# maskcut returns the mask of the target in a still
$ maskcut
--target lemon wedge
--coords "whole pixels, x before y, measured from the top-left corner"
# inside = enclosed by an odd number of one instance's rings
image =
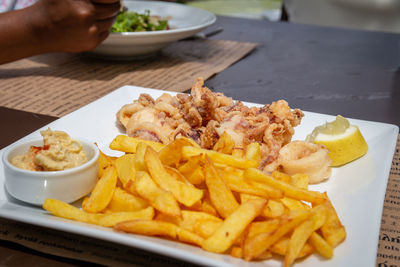
[[[358,127],[354,125],[350,125],[349,121],[345,118],[339,115],[338,114],[335,121],[329,122],[324,125],[316,127],[310,135],[308,135],[306,141],[312,142],[317,144],[321,144],[327,147],[329,151],[329,155],[332,160],[331,166],[335,167],[343,165],[361,157],[368,151],[368,146]]]

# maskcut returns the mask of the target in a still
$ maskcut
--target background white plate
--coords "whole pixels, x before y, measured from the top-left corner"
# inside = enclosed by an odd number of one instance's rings
[[[175,41],[189,37],[211,25],[216,21],[216,16],[211,12],[197,8],[181,4],[153,1],[129,1],[125,0],[124,5],[130,11],[134,11],[138,13],[143,13],[147,10],[150,10],[150,15],[157,15],[163,17],[172,17],[169,21],[169,25],[171,29],[167,30],[146,32],[136,32],[110,33],[109,37],[98,46],[92,53],[115,59],[128,59],[151,54],[165,47]]]
[[[384,198],[390,169],[399,129],[395,125],[366,121],[350,119],[350,123],[358,125],[369,146],[369,152],[361,158],[340,168],[335,168],[330,179],[326,182],[316,186],[311,186],[311,190],[327,191],[347,231],[347,239],[335,249],[333,259],[325,260],[315,254],[296,264],[296,266],[375,266],[379,231]],[[281,266],[282,262],[275,260],[270,260],[263,262],[248,262],[225,255],[213,254],[196,247],[162,239],[117,233],[110,229],[62,219],[51,216],[41,208],[27,205],[11,198],[5,191],[4,182],[3,166],[0,162],[0,216],[23,222],[106,240],[151,251],[160,254],[202,265],[213,266]],[[115,136],[124,132],[116,124],[115,115],[122,105],[129,103],[138,98],[141,93],[147,93],[156,98],[166,91],[130,86],[125,86],[96,101],[51,123],[42,129],[50,127],[54,130],[63,130],[74,136],[80,136],[96,142],[103,151],[111,155],[120,155],[120,153],[110,150],[108,146]],[[298,139],[302,140],[318,125],[333,120],[333,116],[306,112],[301,125],[297,127],[293,140]],[[41,137],[38,130],[20,140]]]

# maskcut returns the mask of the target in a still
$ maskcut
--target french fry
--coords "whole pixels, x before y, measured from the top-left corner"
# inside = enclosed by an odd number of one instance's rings
[[[136,174],[135,165],[135,158],[136,160],[135,154],[126,154],[116,159],[115,163],[115,167],[118,175],[118,177],[124,187],[125,187],[129,180],[135,180],[135,172]]]
[[[290,183],[295,186],[299,188],[306,189],[308,189],[309,182],[309,178],[307,174],[302,174],[298,173],[300,174],[295,174],[291,176],[291,181]]]
[[[299,188],[293,186],[284,182],[275,179],[261,171],[257,169],[253,168],[249,168],[245,170],[244,176],[247,178],[258,182],[267,184],[273,187],[281,190],[284,192],[285,196],[300,200],[302,200],[313,203],[318,204],[324,202],[327,198],[327,196],[319,192],[306,190]]]
[[[149,220],[132,220],[119,223],[114,226],[114,229],[121,231],[137,234],[152,236],[163,236],[178,240],[187,243],[193,244],[198,246],[202,246],[204,239],[196,234],[186,230],[171,223],[159,221]]]
[[[306,243],[307,239],[309,238],[313,231],[313,221],[311,220],[306,220],[301,224],[297,227],[295,229],[291,237],[287,246],[286,253],[283,255],[285,256],[284,261],[284,267],[288,267],[291,266],[295,259],[299,257],[301,251]]]
[[[177,202],[171,193],[164,190],[159,187],[155,183],[146,172],[137,172],[136,176],[136,180],[134,184],[136,191],[139,195],[145,199],[156,209],[166,214],[177,217],[181,217],[181,211],[179,206]]]
[[[114,150],[120,151],[128,153],[135,153],[138,143],[143,142],[157,151],[159,151],[165,146],[164,144],[152,141],[144,140],[139,138],[131,137],[124,135],[119,135],[114,138],[109,147]]]
[[[237,246],[233,246],[230,253],[231,256],[237,258],[242,258],[242,248]]]
[[[244,158],[244,149],[240,147],[234,147],[232,151],[232,156],[238,158]]]
[[[255,236],[251,237],[245,239],[244,244],[244,259],[248,261],[256,258],[269,248],[272,245],[298,225],[307,219],[311,215],[311,211],[297,211],[295,212],[291,212],[290,214],[282,216],[279,227],[275,231],[271,233],[261,233]]]
[[[278,241],[270,247],[270,251],[274,253],[279,255],[284,256],[287,254],[287,251],[290,240],[288,237],[284,237]],[[302,248],[301,246],[301,249],[296,259],[302,258],[307,256],[313,253],[315,249],[314,248],[314,247],[307,243],[306,242]]]
[[[218,140],[213,147],[213,151],[214,150],[218,152],[231,155],[235,144],[233,140],[230,135],[225,132],[219,137],[219,139]]]
[[[206,191],[206,193],[204,195],[203,202],[202,200],[201,206],[201,210],[206,213],[210,214],[214,216],[218,216],[218,212],[217,211],[213,205],[210,198],[208,191]]]
[[[202,155],[196,155],[198,156],[189,157],[187,161],[188,162],[186,162],[178,167],[178,169],[182,174],[187,175],[193,172],[193,170],[201,166],[201,162],[204,162],[204,156]]]
[[[44,202],[42,207],[46,210],[50,212],[52,214],[58,217],[64,218],[87,223],[95,223],[97,220],[96,214],[84,212],[84,211],[60,200],[46,198]]]
[[[108,212],[109,211],[115,212],[126,211],[135,211],[143,209],[149,206],[148,202],[142,198],[141,198],[130,193],[118,187],[114,190],[114,194],[110,202],[107,207]]]
[[[281,202],[271,199],[269,199],[267,203],[264,207],[260,215],[260,216],[264,217],[268,219],[281,217],[285,212],[285,208]],[[249,194],[245,194],[241,193],[240,195],[241,203],[243,203],[248,200],[250,199],[254,199],[261,198],[261,197],[255,195]]]
[[[106,168],[112,165],[112,161],[109,156],[108,156],[105,154],[100,150],[99,151],[99,156],[98,160],[99,166],[98,176],[101,177],[103,174]]]
[[[147,144],[144,142],[139,142],[136,147],[135,168],[138,171],[147,171],[147,166],[144,159],[144,155],[147,148]]]
[[[258,165],[257,161],[252,160],[248,160],[244,158],[235,157],[235,156],[228,155],[211,150],[204,149],[188,146],[186,146],[182,148],[182,153],[183,157],[187,159],[193,156],[204,154],[210,157],[214,162],[219,163],[225,164],[231,166],[244,169],[247,168],[257,167]]]
[[[271,173],[271,176],[277,180],[285,182],[289,184],[291,183],[292,177],[289,175],[285,173],[284,173],[276,170]]]
[[[46,199],[43,204],[43,208],[51,213],[56,216],[77,221],[94,224],[107,227],[111,227],[120,222],[128,220],[139,219],[152,219],[154,215],[154,210],[151,206],[144,209],[132,212],[127,212],[105,213],[107,214],[99,213],[88,213],[80,209],[59,200],[53,199]]]
[[[215,167],[218,169],[222,170],[228,168],[226,167],[231,167],[226,164],[214,162]],[[202,154],[200,155],[204,156],[206,155]]]
[[[196,168],[195,168],[193,172],[186,176],[188,181],[194,185],[198,185],[204,182],[205,180],[205,175],[202,167],[200,166]]]
[[[242,169],[237,168],[229,166],[225,166],[222,168],[218,168],[220,167],[216,164],[213,164],[219,169],[221,169],[221,171],[230,175],[231,175],[243,178],[244,170]]]
[[[193,140],[193,139],[182,136],[180,136],[179,139],[182,139],[189,143],[191,146],[195,147],[200,148],[200,145]]]
[[[194,229],[196,222],[201,221],[211,221],[219,223],[222,223],[222,219],[219,218],[210,214],[203,212],[196,211],[182,210],[182,218],[178,225],[179,226],[190,231],[195,232]]]
[[[263,198],[261,197],[250,194],[244,193],[240,193],[239,195],[240,203],[243,203],[247,201],[248,200],[252,199]]]
[[[327,206],[323,204],[319,204],[321,205],[312,206],[314,207],[311,209],[312,214],[311,218],[308,219],[313,220],[313,227],[314,231],[318,230],[320,228],[324,225],[328,217],[328,214],[329,210]]]
[[[264,217],[268,219],[281,217],[286,211],[284,206],[283,205],[283,204],[278,201],[271,199],[269,199],[267,203],[263,209],[260,215],[260,216]],[[255,195],[245,194],[241,193],[243,194],[240,194],[241,203],[243,203],[249,199],[260,198],[260,197]]]
[[[274,256],[273,255],[270,251],[264,251],[264,252],[257,256],[258,257],[254,259],[256,260],[265,260],[270,259]]]
[[[302,249],[313,232],[320,228],[324,224],[326,220],[327,212],[326,206],[322,205],[318,205],[311,210],[312,216],[310,217],[294,229],[293,233],[290,238],[290,239],[285,256],[284,261],[284,267],[288,267],[291,266],[295,259],[298,258]]]
[[[230,216],[226,218],[221,226],[208,238],[204,242],[202,248],[208,251],[219,253],[223,253],[231,247],[235,241],[243,232],[246,228],[252,221],[252,220],[258,216],[267,201],[264,199],[254,199],[246,202],[240,205]]]
[[[151,220],[154,216],[154,208],[152,207],[148,207],[143,209],[134,211],[116,212],[109,213],[103,214],[95,214],[98,215],[97,219],[96,224],[107,227],[112,227],[117,224],[121,222],[138,219],[146,219]]]
[[[204,201],[200,200],[199,201],[195,203],[195,204],[190,207],[184,207],[184,208],[189,210],[192,211],[199,211],[197,212],[203,211],[202,208],[202,202]],[[201,190],[203,191],[203,195],[204,194],[204,190],[202,188]]]
[[[138,193],[137,193],[135,184],[136,182],[136,176],[138,172],[138,170],[135,175],[135,180],[129,180],[123,189],[129,193],[134,196],[141,197]]]
[[[182,210],[182,217],[173,217],[169,215],[163,213],[159,213],[155,219],[158,220],[167,222],[172,223],[187,230],[195,233],[203,237],[204,237],[205,233],[209,233],[217,228],[214,228],[222,223],[222,219],[204,212],[198,211]]]
[[[333,249],[331,245],[317,233],[315,232],[313,232],[310,237],[308,241],[315,249],[320,255],[328,259],[332,258],[333,256]]]
[[[335,247],[346,239],[346,232],[345,228],[341,223],[335,209],[329,199],[323,204],[327,207],[328,212],[327,213],[327,218],[325,224],[321,227],[321,231],[322,235],[329,245],[333,247]]]
[[[110,159],[111,165],[115,165],[115,162],[118,157],[112,156],[108,156],[109,161]]]
[[[286,197],[285,197],[281,199],[280,198],[280,202],[282,202],[290,211],[297,210],[307,210],[311,209],[311,207],[304,203],[299,200],[294,199]]]
[[[190,140],[186,138],[178,138],[180,139],[176,139],[167,145],[162,148],[159,152],[159,157],[161,161],[164,165],[171,166],[177,166],[180,161],[182,157],[182,147],[186,146],[190,146],[193,144],[187,140]]]
[[[279,199],[283,197],[284,195],[284,194],[283,190],[271,186],[267,184],[260,183],[255,181],[253,181],[246,179],[247,180],[248,180],[249,185],[256,189],[256,190],[260,190],[265,192],[265,197],[271,199]]]
[[[261,214],[263,216],[267,218],[277,218],[282,216],[285,212],[285,208],[283,204],[281,202],[274,200],[270,199],[267,204],[264,208]]]
[[[279,226],[280,224],[280,220],[278,219],[267,219],[269,220],[253,222],[249,225],[246,238],[251,238],[261,233],[271,233],[275,231]]]
[[[114,166],[109,166],[105,171],[103,175],[97,182],[88,199],[83,203],[82,207],[84,211],[91,213],[96,213],[101,211],[105,209],[111,200],[113,196],[116,187],[117,181],[117,174],[116,170]]]
[[[228,172],[222,172],[225,180],[228,183],[229,187],[232,191],[254,195],[270,199],[281,198],[283,197],[283,191],[273,188],[269,186],[252,181],[248,181],[243,177],[233,175]]]
[[[162,221],[174,224],[178,226],[179,226],[180,222],[181,224],[182,218],[180,217],[172,216],[164,213],[158,212],[157,213],[154,219],[158,221]]]
[[[203,192],[195,187],[187,185],[185,183],[172,178],[170,174],[166,171],[162,163],[158,157],[156,152],[150,147],[148,147],[145,154],[145,158],[148,170],[151,175],[152,179],[162,188],[167,191],[171,192],[178,202],[183,204],[188,207],[193,205],[200,200],[203,196]]]
[[[185,183],[185,184],[193,187],[193,184],[188,181],[184,175],[180,173],[177,169],[168,166],[164,166],[164,167],[166,171],[171,177],[172,178],[178,181]]]
[[[261,148],[259,143],[255,142],[251,143],[246,147],[245,158],[249,160],[253,160],[257,162],[259,165],[261,158]]]
[[[188,181],[194,185],[198,185],[204,182],[205,178],[203,170],[204,163],[204,156],[202,155],[197,155],[199,156],[190,157],[185,163],[181,164],[178,168],[179,172],[183,174],[187,179]]]
[[[243,251],[242,247],[234,246],[233,246],[231,250],[230,254],[232,257],[243,258]],[[273,256],[271,252],[270,251],[266,251],[264,252],[255,259],[258,260],[264,260],[271,259]]]
[[[203,238],[207,238],[211,236],[222,224],[223,223],[221,219],[221,221],[212,220],[208,219],[200,219],[196,221],[193,226],[193,231],[197,234],[203,237]]]
[[[211,202],[217,211],[221,216],[221,217],[226,218],[238,208],[239,206],[232,192],[221,176],[216,169],[211,160],[207,156],[205,164],[205,179],[209,194]]]

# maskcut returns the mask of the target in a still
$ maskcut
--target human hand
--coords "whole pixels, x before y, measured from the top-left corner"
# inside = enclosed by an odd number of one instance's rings
[[[97,47],[109,34],[109,30],[114,20],[120,9],[120,0],[39,0],[33,7],[35,12],[31,12],[31,16],[37,15],[33,26],[35,34],[41,46],[43,51],[52,52],[79,52],[91,50]]]

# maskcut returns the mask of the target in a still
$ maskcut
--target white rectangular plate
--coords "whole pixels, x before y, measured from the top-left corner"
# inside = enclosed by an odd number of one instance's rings
[[[332,177],[326,182],[312,187],[311,190],[326,191],[331,199],[347,231],[347,239],[335,249],[334,256],[331,260],[325,260],[318,256],[313,255],[295,265],[300,266],[375,266],[379,231],[384,198],[393,155],[399,130],[397,126],[382,123],[350,119],[351,124],[355,124],[359,127],[369,146],[368,153],[361,158],[342,167],[333,169]],[[282,266],[281,260],[270,260],[263,262],[248,262],[225,255],[209,253],[197,247],[157,238],[117,233],[109,229],[53,217],[39,207],[30,206],[11,198],[5,190],[3,166],[0,162],[0,216],[27,223],[92,237],[143,249],[160,254],[202,265],[215,266]],[[84,137],[96,142],[103,151],[111,155],[121,155],[111,150],[107,147],[116,135],[123,133],[123,129],[118,127],[115,117],[116,112],[125,104],[129,103],[138,98],[141,93],[147,93],[155,98],[161,95],[164,91],[131,86],[125,86],[88,105],[53,122],[40,130],[50,127],[54,130],[62,130],[76,137]],[[293,140],[303,140],[317,126],[334,119],[332,116],[306,112],[301,124],[297,127]],[[18,141],[24,140],[40,136],[39,130]],[[0,150],[1,157],[4,150]]]

